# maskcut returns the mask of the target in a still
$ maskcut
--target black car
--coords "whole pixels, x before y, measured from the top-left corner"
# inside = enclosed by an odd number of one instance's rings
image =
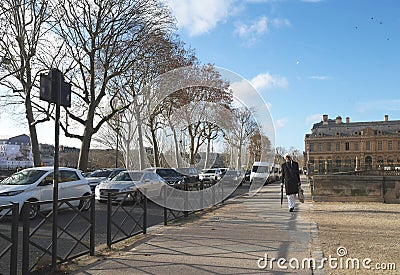
[[[152,171],[155,173],[156,173],[166,181],[170,186],[174,186],[178,187],[178,185],[182,184],[186,181],[188,180],[185,175],[182,174],[172,168],[147,168],[144,170],[148,171]]]
[[[194,167],[189,167],[187,168],[176,168],[177,171],[182,174],[185,175],[188,182],[193,183],[199,182],[199,177],[198,170]]]

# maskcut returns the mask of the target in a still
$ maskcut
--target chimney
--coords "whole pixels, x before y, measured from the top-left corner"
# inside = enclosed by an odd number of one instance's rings
[[[384,116],[384,121],[387,122],[388,122],[389,116],[387,115]]]
[[[346,117],[346,123],[349,124],[350,122],[350,117]]]
[[[328,115],[324,114],[326,115],[323,115],[323,125],[327,125],[328,123]]]
[[[337,116],[336,119],[336,124],[341,124],[342,123],[342,119],[341,116]]]

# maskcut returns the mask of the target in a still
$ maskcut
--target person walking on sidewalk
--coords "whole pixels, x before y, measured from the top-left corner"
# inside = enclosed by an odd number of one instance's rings
[[[295,194],[297,194],[299,190],[300,184],[301,186],[300,180],[300,176],[298,163],[297,162],[292,160],[292,158],[290,154],[285,154],[285,163],[282,164],[282,177],[281,188],[284,184],[288,202],[289,212],[293,212],[295,205]]]

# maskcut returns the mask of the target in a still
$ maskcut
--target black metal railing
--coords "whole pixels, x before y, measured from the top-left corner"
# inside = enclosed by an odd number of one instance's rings
[[[147,228],[147,197],[138,191],[129,191],[125,192],[109,192],[107,200],[107,247],[111,248],[111,245],[141,233],[146,234]]]
[[[18,237],[18,230],[19,208],[19,203],[14,203],[10,205],[0,206],[0,222],[3,226],[0,232],[0,240],[2,249],[0,251],[0,262],[5,264],[1,264],[0,274],[7,273],[12,275],[17,274],[17,269]]]
[[[83,197],[64,199],[59,200],[59,208],[55,211],[59,211],[58,215],[62,215],[62,219],[58,219],[57,232],[57,265],[61,264],[87,254],[94,255],[95,215],[95,206],[94,195],[83,196]],[[22,273],[25,274],[37,270],[54,270],[58,267],[51,266],[52,248],[52,237],[48,233],[48,228],[53,226],[53,218],[52,201],[25,202],[21,215],[23,220],[23,230],[22,267]],[[46,211],[40,211],[38,215],[34,220],[30,220],[29,215],[29,210],[32,204],[43,210],[49,209]]]
[[[95,201],[94,194],[76,198],[62,199],[58,200],[59,208],[57,212],[57,245],[56,266],[53,266],[52,244],[53,238],[52,234],[53,218],[52,201],[26,201],[19,214],[19,204],[0,206],[0,221],[1,225],[0,238],[0,274],[28,274],[35,271],[51,272],[56,270],[60,265],[87,254],[95,255]],[[148,200],[146,196],[146,190],[142,191],[110,192],[107,197],[106,245],[110,248],[114,244],[136,235],[147,233]],[[188,209],[195,209],[202,210],[206,206],[215,205],[222,202],[226,190],[223,183],[215,186],[215,182],[205,183],[198,182],[185,184],[182,188],[186,191],[182,200],[186,211],[171,209],[164,207],[160,222],[164,221],[165,226],[168,222],[190,215],[195,212]],[[163,189],[160,195],[166,200],[174,197],[174,189]],[[32,208],[40,209],[36,218],[30,219],[29,215]],[[203,190],[198,198],[189,196],[190,191],[198,191]],[[22,235],[18,235],[18,226],[22,227]],[[19,218],[23,219],[19,224]],[[21,248],[17,249],[19,243]]]

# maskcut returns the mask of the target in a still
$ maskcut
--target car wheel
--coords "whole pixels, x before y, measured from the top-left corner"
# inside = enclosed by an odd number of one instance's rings
[[[22,208],[22,214],[24,210],[25,212],[26,210],[26,208],[29,207],[28,212],[28,215],[29,219],[33,220],[34,219],[38,216],[40,210],[40,206],[37,204],[28,204],[24,204]],[[30,202],[33,202],[37,200],[35,200],[30,200]]]
[[[80,203],[79,201],[78,209],[81,211],[86,211],[90,209],[91,205],[91,199],[90,197],[88,198],[81,198]],[[90,194],[86,194],[83,196],[87,196]]]

